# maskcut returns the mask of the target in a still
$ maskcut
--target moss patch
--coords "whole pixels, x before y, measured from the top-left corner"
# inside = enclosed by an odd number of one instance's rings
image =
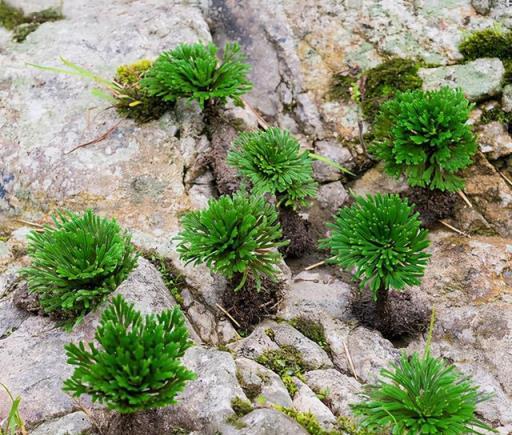
[[[399,92],[417,89],[422,86],[422,79],[418,76],[418,71],[422,64],[412,59],[392,58],[374,68],[369,70],[364,73],[364,87],[361,91],[362,109],[367,121],[372,122],[377,114],[381,105],[388,100],[395,96]]]
[[[166,286],[179,305],[182,306],[184,302],[183,296],[181,294],[182,289],[185,284],[185,278],[177,272],[172,264],[171,260],[162,256],[155,251],[144,251],[140,254],[153,264],[160,273]]]
[[[36,30],[40,25],[46,22],[50,22],[60,20],[64,18],[61,11],[55,8],[51,8],[25,15],[22,9],[17,8],[10,5],[4,0],[0,0],[0,25],[13,32],[13,40],[17,42],[23,42],[29,34]]]
[[[338,100],[347,101],[351,99],[352,93],[351,88],[357,83],[357,79],[352,76],[345,73],[339,73],[334,76],[332,80],[330,88],[329,97],[332,100]]]
[[[172,108],[173,104],[162,100],[161,98],[149,95],[140,85],[141,80],[152,65],[151,60],[143,59],[131,64],[127,64],[119,66],[113,81],[121,87],[120,94],[115,96],[117,101],[115,106],[118,113],[139,123],[143,123],[158,119],[167,111]]]
[[[231,402],[231,403],[233,410],[238,417],[242,417],[253,411],[253,405],[249,401],[241,399],[241,398],[237,396],[237,397],[233,398]]]
[[[481,116],[480,121],[481,124],[486,124],[497,121],[506,124],[512,124],[512,112],[506,112],[501,109],[501,107],[497,106],[487,110],[484,109]]]
[[[291,320],[289,323],[300,332],[305,336],[316,343],[321,347],[327,352],[330,353],[330,348],[325,335],[325,331],[323,325],[319,322],[314,321],[306,318],[299,317]]]
[[[472,33],[462,40],[459,46],[459,50],[464,57],[464,59],[469,61],[484,57],[499,58],[503,62],[505,69],[505,80],[512,83],[512,30],[506,31],[496,27],[486,29],[477,31]]]
[[[310,412],[301,412],[293,408],[289,408],[277,405],[276,404],[275,409],[294,419],[299,424],[311,435],[370,435],[370,433],[362,429],[359,429],[351,419],[347,417],[338,417],[335,426],[332,430],[325,430],[320,424],[316,416]]]
[[[266,351],[256,359],[257,362],[275,372],[282,378],[285,376],[300,376],[305,371],[309,369],[303,360],[299,352],[295,347],[287,345],[283,345],[279,349]]]

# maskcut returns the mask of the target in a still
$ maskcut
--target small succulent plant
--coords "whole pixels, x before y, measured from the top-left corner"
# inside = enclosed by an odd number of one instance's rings
[[[276,196],[284,205],[296,208],[301,205],[306,205],[307,199],[316,195],[317,185],[313,178],[312,161],[307,151],[301,151],[299,143],[288,131],[277,128],[270,128],[266,131],[250,132],[243,132],[235,140],[227,158],[228,163],[235,168],[252,183],[252,192],[256,195],[262,195],[268,193]]]
[[[430,350],[435,315],[433,311],[425,350],[423,356],[416,352],[409,356],[403,353],[397,363],[392,363],[390,369],[382,369],[380,378],[377,383],[365,386],[361,395],[362,402],[351,405],[353,413],[361,419],[361,426],[373,432],[382,432],[395,434],[441,434],[445,435],[474,434],[482,434],[496,431],[476,417],[476,407],[479,403],[489,399],[491,395],[480,392],[468,377],[459,372],[455,366],[446,363],[443,359],[432,356]]]
[[[470,165],[478,146],[470,127],[467,123],[472,106],[463,95],[462,91],[445,87],[438,90],[425,92],[418,90],[401,93],[381,106],[381,110],[377,118],[374,131],[376,139],[369,151],[384,162],[386,171],[393,176],[405,175],[409,185],[441,190],[456,191],[464,187],[464,180],[458,176],[458,172]]]
[[[69,364],[75,366],[73,374],[64,384],[64,390],[71,393],[76,397],[86,394],[90,395],[93,401],[97,401],[112,409],[124,414],[167,406],[176,403],[175,396],[184,389],[186,382],[195,378],[195,374],[182,365],[181,359],[188,348],[192,346],[185,323],[184,317],[177,305],[156,315],[143,315],[119,295],[113,299],[112,303],[103,313],[95,335],[95,343],[68,344],[65,348]]]
[[[422,228],[417,214],[413,212],[407,201],[396,195],[385,195],[377,194],[373,196],[357,197],[353,206],[341,208],[334,224],[330,224],[331,236],[321,242],[324,247],[330,248],[335,263],[348,270],[355,269],[355,278],[360,280],[360,287],[369,287],[377,304],[377,314],[383,321],[387,314],[387,301],[389,289],[402,289],[407,285],[419,284],[430,255],[423,251],[428,247],[427,231]]]
[[[276,265],[281,261],[281,256],[276,248],[283,246],[287,243],[280,240],[282,236],[277,214],[275,207],[265,201],[262,197],[250,196],[244,192],[239,192],[231,196],[223,196],[218,199],[210,200],[206,209],[190,212],[183,217],[181,222],[183,229],[177,237],[178,243],[177,251],[184,262],[196,264],[204,263],[214,272],[219,273],[229,279],[236,278],[241,280],[235,290],[240,289],[245,283],[250,272],[259,284],[261,275],[275,278],[278,271]]]
[[[28,252],[32,262],[30,267],[24,269],[23,274],[28,282],[29,291],[36,293],[43,309],[49,313],[55,312],[64,317],[76,317],[84,314],[98,304],[124,280],[136,264],[137,258],[128,234],[124,233],[116,221],[105,219],[94,214],[90,209],[82,215],[61,211],[54,219],[54,227],[47,226],[42,232],[33,232],[29,235]]]
[[[142,81],[142,85],[151,95],[159,97],[166,101],[175,101],[179,98],[186,98],[198,101],[202,108],[206,102],[217,103],[225,103],[229,97],[237,104],[242,104],[240,97],[252,89],[252,85],[247,77],[250,67],[246,62],[246,58],[237,43],[229,43],[225,46],[223,56],[220,62],[217,57],[218,48],[212,43],[206,44],[197,43],[193,44],[182,44],[170,51],[163,52],[158,58],[148,73]]]

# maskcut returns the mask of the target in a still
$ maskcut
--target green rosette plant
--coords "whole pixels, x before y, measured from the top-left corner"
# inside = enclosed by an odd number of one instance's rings
[[[356,197],[353,206],[341,208],[334,224],[329,224],[331,236],[321,242],[322,246],[330,249],[333,255],[333,261],[344,269],[355,270],[355,278],[360,280],[360,288],[369,287],[377,304],[376,306],[377,314],[381,321],[386,321],[388,293],[390,289],[402,290],[405,286],[419,284],[430,255],[424,251],[428,246],[427,231],[421,228],[418,213],[414,213],[406,200],[402,199],[397,195],[376,195],[364,197]]]
[[[123,231],[116,221],[103,218],[94,214],[90,209],[81,215],[70,212],[60,212],[53,218],[55,226],[46,226],[42,232],[32,231],[28,238],[28,252],[32,264],[21,273],[27,279],[29,291],[37,294],[40,304],[46,312],[69,318],[80,316],[85,314],[103,300],[105,296],[114,291],[136,265],[137,257],[129,235]]]
[[[69,364],[75,367],[73,375],[64,382],[64,391],[69,392],[76,397],[87,394],[93,399],[120,413],[125,414],[167,406],[176,403],[175,396],[184,389],[187,381],[195,379],[195,374],[183,365],[181,359],[188,348],[192,346],[183,315],[178,306],[163,311],[157,315],[143,315],[119,295],[113,299],[112,303],[103,313],[95,335],[96,343],[87,343],[69,344],[65,346]]]
[[[277,250],[280,246],[284,246],[288,242],[281,241],[282,235],[275,207],[265,201],[262,197],[250,196],[244,192],[239,192],[231,196],[223,196],[218,199],[210,200],[206,209],[187,213],[183,218],[181,222],[183,229],[177,237],[178,243],[177,250],[181,259],[187,263],[199,264],[204,263],[214,272],[222,275],[229,279],[238,279],[239,283],[235,290],[239,290],[245,283],[250,272],[259,286],[262,276],[267,276],[272,279],[276,278],[278,272],[277,265],[281,260],[281,256]]]
[[[288,131],[277,128],[270,128],[266,131],[248,132],[243,132],[235,140],[227,158],[228,164],[237,169],[241,175],[251,181],[253,194],[258,195],[269,193],[276,196],[283,205],[295,208],[307,204],[307,199],[315,196],[317,191],[317,184],[313,178],[312,160],[307,151],[301,151],[299,143]]]
[[[459,171],[471,165],[473,156],[477,149],[477,144],[468,121],[470,112],[473,107],[465,98],[462,91],[445,87],[434,91],[415,90],[399,94],[393,99],[383,104],[375,124],[374,133],[377,138],[370,148],[370,152],[380,159],[384,161],[386,173],[396,177],[404,175],[409,185],[441,190],[456,191],[464,187],[464,180],[458,175]]]
[[[237,43],[226,43],[221,61],[217,57],[218,48],[212,43],[206,44],[197,43],[193,44],[181,44],[173,50],[164,52],[157,58],[152,67],[142,80],[141,84],[151,95],[160,97],[165,101],[175,101],[179,98],[185,98],[198,101],[201,107],[204,107],[206,102],[224,104],[229,97],[238,105],[242,104],[240,97],[252,89],[252,84],[247,77],[250,67],[246,62],[246,58]]]

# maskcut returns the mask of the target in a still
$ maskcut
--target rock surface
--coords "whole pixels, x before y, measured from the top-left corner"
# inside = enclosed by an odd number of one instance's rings
[[[483,99],[497,95],[501,92],[505,71],[502,63],[498,58],[480,59],[464,64],[435,68],[424,68],[420,69],[418,74],[423,80],[423,90],[434,90],[444,86],[455,88],[461,88],[467,98],[471,101],[479,101]]]
[[[22,399],[20,411],[28,426],[56,418],[75,411],[76,406],[71,398],[62,391],[62,382],[72,374],[72,367],[67,364],[63,345],[71,342],[91,341],[101,313],[106,304],[86,316],[82,322],[69,333],[61,329],[50,318],[39,316],[29,316],[12,305],[9,301],[0,302],[0,318],[4,332],[0,341],[0,371],[2,375],[2,382],[8,386],[14,396],[20,395]],[[175,305],[176,303],[165,286],[157,270],[146,260],[140,258],[138,266],[113,294],[121,294],[128,301],[134,303],[136,308],[144,313],[155,313]],[[6,415],[10,402],[5,395],[0,395],[0,415]],[[191,336],[199,340],[191,328]]]

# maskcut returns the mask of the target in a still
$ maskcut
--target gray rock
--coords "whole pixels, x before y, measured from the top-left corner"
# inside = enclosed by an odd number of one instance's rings
[[[187,160],[182,154],[182,145],[191,148],[199,147],[203,139],[186,135],[195,132],[173,113],[155,122],[139,125],[130,120],[121,120],[114,110],[104,111],[110,105],[89,94],[93,84],[78,77],[42,71],[27,67],[27,63],[57,66],[61,56],[107,78],[112,77],[118,66],[142,58],[155,58],[161,51],[172,48],[181,42],[209,41],[209,29],[198,7],[183,1],[152,0],[129,4],[124,1],[79,0],[64,3],[65,20],[44,24],[31,34],[23,44],[10,44],[0,52],[0,63],[4,66],[0,89],[0,98],[4,103],[0,109],[0,159],[2,163],[2,194],[2,198],[13,215],[37,222],[55,208],[83,209],[89,207],[104,215],[114,216],[125,226],[145,234],[152,246],[165,244],[178,228],[178,215],[191,209],[191,200],[182,180]],[[109,130],[115,127],[104,139],[69,153],[76,146],[95,139]],[[175,137],[177,126],[184,128],[180,138]],[[37,8],[41,9],[41,2],[31,1]]]
[[[222,430],[228,417],[234,414],[232,408],[231,402],[236,396],[246,401],[247,399],[237,380],[235,363],[230,353],[202,347],[193,347],[187,351],[182,362],[191,370],[197,374],[197,379],[188,383],[185,390],[178,397],[179,403],[170,409],[171,417],[179,424],[193,430],[200,431],[200,433],[211,434]]]
[[[297,378],[293,378],[298,389],[293,400],[293,407],[299,411],[307,413],[310,412],[316,417],[323,428],[327,430],[332,429],[336,421],[335,417],[331,411],[316,395],[309,386],[305,384]]]
[[[482,152],[492,160],[495,160],[512,154],[512,138],[508,133],[507,129],[503,123],[495,121],[482,126],[478,134],[478,141]]]
[[[374,382],[379,376],[381,369],[389,367],[389,364],[397,360],[399,356],[399,352],[389,341],[385,339],[377,332],[362,327],[358,327],[349,334],[347,341],[347,347],[353,362],[356,374],[365,382]],[[368,349],[372,350],[370,356]]]
[[[292,401],[288,392],[280,377],[272,371],[250,359],[244,358],[238,358],[235,360],[237,368],[237,376],[240,384],[248,396],[254,396],[253,400],[260,396],[265,398],[265,403],[271,405],[278,405],[288,407],[292,407]]]
[[[345,316],[351,291],[351,287],[338,279],[324,269],[319,268],[311,271],[304,271],[293,277],[290,287],[283,299],[279,313],[280,317],[290,320],[296,317],[303,317],[314,320],[319,320],[326,315],[335,318]]]
[[[233,429],[228,429],[223,432],[224,435],[308,435],[308,432],[294,420],[280,412],[272,409],[257,409],[240,419],[241,423],[247,427],[239,430]]]
[[[361,177],[356,180],[352,186],[352,190],[356,195],[361,196],[372,195],[379,192],[382,193],[398,193],[408,190],[408,185],[403,177],[396,179],[389,176],[384,172],[384,166],[382,162],[375,167],[369,170]]]
[[[317,393],[322,392],[326,397],[326,401],[329,405],[333,413],[337,416],[351,416],[350,404],[359,402],[358,394],[362,385],[353,378],[341,373],[334,369],[328,369],[326,370],[316,370],[305,373],[306,383]]]
[[[475,10],[477,12],[482,15],[488,15],[491,10],[491,9],[495,2],[494,0],[471,0],[471,4]]]
[[[327,141],[327,140],[315,142],[315,152],[320,155],[328,158],[338,164],[347,168],[351,167],[352,156],[349,150],[340,143],[334,140]],[[328,164],[318,161],[313,161],[314,178],[320,182],[327,182],[339,180],[341,174],[339,170]]]
[[[73,369],[67,362],[63,346],[71,342],[91,341],[103,310],[109,303],[104,303],[94,311],[85,316],[84,320],[69,333],[61,329],[49,318],[38,316],[26,317],[26,313],[17,311],[8,301],[0,304],[0,319],[7,319],[6,324],[10,325],[11,333],[0,339],[0,371],[2,375],[2,382],[6,384],[14,395],[21,395],[22,399],[20,411],[28,426],[44,421],[53,416],[69,413],[75,410],[75,405],[72,399],[62,391],[62,382],[71,375]],[[138,266],[112,295],[121,294],[139,310],[144,313],[157,313],[172,306],[176,303],[163,283],[159,273],[148,261],[140,257]],[[5,395],[0,395],[0,414],[5,415],[10,405]],[[191,338],[198,340],[197,335],[191,329]],[[83,404],[88,405],[86,396]]]
[[[506,112],[512,112],[512,85],[510,84],[505,86],[504,86],[503,90],[502,101],[502,109]]]
[[[271,329],[273,332],[273,341],[280,346],[291,346],[298,350],[304,362],[310,369],[325,368],[332,367],[332,363],[327,354],[320,346],[302,334],[290,325],[286,323],[278,323],[269,321],[264,323],[258,328]]]
[[[423,90],[433,90],[445,86],[462,89],[466,97],[471,101],[477,101],[497,95],[501,92],[504,75],[504,68],[501,60],[494,58],[483,58],[464,64],[434,68],[421,68],[418,73],[423,80]]]
[[[216,331],[216,322],[215,317],[204,305],[194,301],[187,311],[187,315],[201,339],[205,343],[216,345],[220,342]]]
[[[349,199],[349,195],[341,182],[337,181],[331,183],[325,184],[320,186],[318,190],[317,199],[320,207],[328,211],[333,214]]]
[[[30,431],[30,435],[80,435],[93,429],[93,426],[87,417],[87,415],[81,411],[77,411],[56,419],[49,421],[47,421]]]
[[[249,358],[254,360],[255,359],[266,351],[279,349],[279,347],[266,333],[264,328],[258,327],[247,337],[232,343],[226,347],[235,352],[238,356]]]

